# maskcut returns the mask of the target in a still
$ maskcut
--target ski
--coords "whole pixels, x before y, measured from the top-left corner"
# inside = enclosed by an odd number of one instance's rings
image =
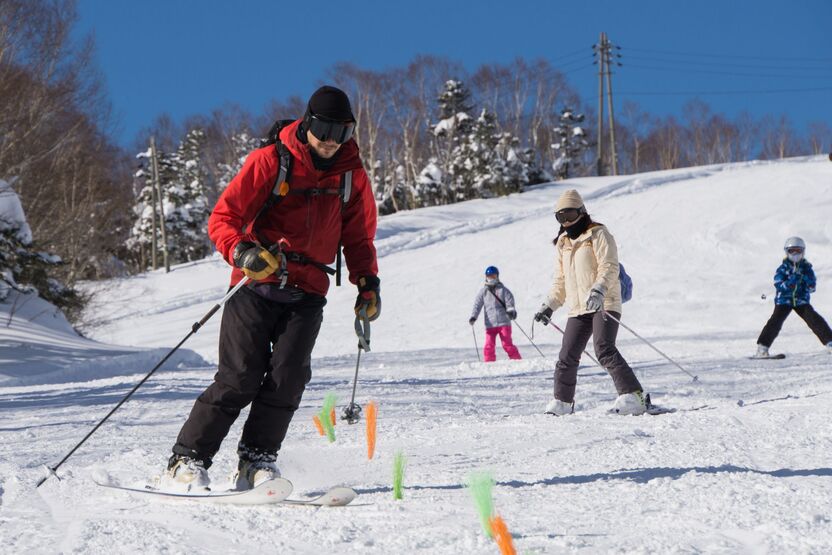
[[[149,486],[140,488],[95,482],[99,486],[128,492],[155,496],[161,498],[180,500],[188,500],[221,504],[255,505],[268,504],[279,504],[299,506],[336,507],[348,505],[357,497],[357,493],[352,489],[347,487],[334,487],[319,496],[307,499],[288,499],[293,489],[292,483],[288,480],[281,478],[277,478],[265,482],[250,490],[227,490],[186,493],[165,491]]]
[[[767,356],[754,356],[748,357],[749,359],[754,360],[778,360],[785,359],[786,355],[782,353],[778,353],[780,354],[776,354]]]
[[[318,497],[307,499],[285,499],[278,502],[284,505],[307,506],[334,507],[339,507],[348,505],[357,497],[357,493],[353,489],[346,487],[334,487]]]
[[[653,404],[648,393],[645,397],[646,410],[646,414],[653,415],[670,414],[678,412],[688,412],[714,408],[707,404],[694,407],[681,409]]]
[[[170,492],[147,486],[140,488],[94,482],[99,486],[137,494],[148,495],[160,498],[176,500],[188,500],[221,504],[255,505],[280,503],[287,499],[292,491],[292,483],[288,480],[281,478],[276,478],[264,482],[249,490],[238,491],[234,490],[210,491],[190,493]]]

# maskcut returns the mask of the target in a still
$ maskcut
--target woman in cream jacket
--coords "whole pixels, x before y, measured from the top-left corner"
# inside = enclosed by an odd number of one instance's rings
[[[557,249],[554,283],[546,301],[535,316],[535,320],[548,324],[553,311],[565,305],[570,311],[555,373],[554,399],[547,405],[546,412],[555,415],[565,415],[573,412],[578,367],[581,355],[592,335],[597,358],[611,376],[618,394],[612,411],[621,414],[642,414],[646,410],[641,386],[633,371],[616,348],[615,342],[619,326],[606,312],[620,319],[622,307],[618,255],[615,240],[605,226],[592,221],[578,192],[574,190],[566,190],[556,204],[556,217],[561,226],[558,236],[554,242]]]

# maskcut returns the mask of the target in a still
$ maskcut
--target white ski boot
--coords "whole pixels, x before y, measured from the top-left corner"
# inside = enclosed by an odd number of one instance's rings
[[[619,395],[614,404],[612,410],[613,413],[624,415],[640,415],[645,413],[647,408],[642,391],[635,391],[635,392]]]
[[[253,461],[241,459],[238,464],[238,469],[233,479],[236,490],[246,490],[251,489],[264,482],[275,478],[279,478],[281,474],[275,462],[262,460],[257,461]]]
[[[757,346],[757,351],[755,355],[755,358],[766,358],[770,357],[769,348],[763,345],[759,344]]]
[[[551,400],[546,407],[545,413],[557,416],[561,416],[574,413],[574,401],[569,403],[556,399]]]
[[[169,462],[167,470],[161,477],[159,481],[159,488],[166,491],[183,492],[187,492],[206,491],[210,490],[210,479],[204,466],[203,461],[184,456],[174,455]]]

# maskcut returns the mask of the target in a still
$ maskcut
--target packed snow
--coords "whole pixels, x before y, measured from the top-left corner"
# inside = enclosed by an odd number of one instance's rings
[[[0,408],[0,545],[9,553],[185,552],[240,553],[262,550],[279,553],[498,553],[497,545],[483,533],[465,482],[473,472],[489,471],[495,479],[494,505],[509,527],[518,553],[828,553],[832,547],[832,428],[832,357],[794,314],[771,350],[788,354],[782,361],[749,360],[759,332],[772,310],[772,280],[787,236],[803,236],[819,282],[811,304],[832,322],[832,165],[824,156],[774,162],[752,162],[614,177],[580,178],[535,187],[522,194],[400,213],[380,219],[377,242],[384,308],[372,331],[372,351],[361,356],[357,401],[380,405],[376,458],[367,461],[363,425],[338,424],[334,444],[320,437],[310,421],[328,391],[337,393],[341,407],[348,401],[357,352],[352,310],[355,288],[332,288],[313,362],[313,377],[278,460],[284,476],[294,481],[297,496],[313,495],[339,483],[353,487],[360,497],[345,509],[214,506],[191,502],[160,502],[95,486],[93,478],[140,486],[162,471],[171,445],[195,398],[211,381],[217,356],[218,315],[187,342],[181,359],[152,377],[58,472],[36,491],[34,484],[106,414],[227,290],[229,269],[219,257],[87,287],[96,294],[81,338],[56,314],[39,312],[34,298],[10,318],[10,303],[0,304]],[[540,357],[524,335],[553,278],[554,201],[565,188],[579,189],[593,218],[609,226],[634,285],[634,299],[624,306],[623,321],[700,379],[697,383],[623,328],[618,344],[654,401],[679,411],[659,416],[620,417],[606,414],[615,396],[610,378],[587,359],[581,367],[574,415],[557,418],[541,414],[551,395],[560,334],[536,324],[533,339],[546,357]],[[467,317],[487,265],[497,265],[519,308],[513,336],[525,360],[509,362],[499,347],[497,363],[478,363]],[[221,485],[235,467],[240,418],[217,457],[210,475]],[[408,457],[403,501],[392,499],[392,457],[400,450]],[[566,310],[556,312],[554,322],[563,328]],[[482,347],[482,319],[473,328]]]

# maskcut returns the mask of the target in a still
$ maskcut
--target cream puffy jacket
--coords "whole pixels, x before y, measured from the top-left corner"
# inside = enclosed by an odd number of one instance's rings
[[[555,265],[555,279],[547,300],[548,306],[554,310],[566,305],[571,317],[589,313],[586,309],[586,302],[591,290],[595,288],[605,292],[604,310],[621,313],[622,307],[617,246],[611,233],[601,224],[594,223],[582,234],[572,241],[566,234],[561,235],[557,243],[557,255]]]

